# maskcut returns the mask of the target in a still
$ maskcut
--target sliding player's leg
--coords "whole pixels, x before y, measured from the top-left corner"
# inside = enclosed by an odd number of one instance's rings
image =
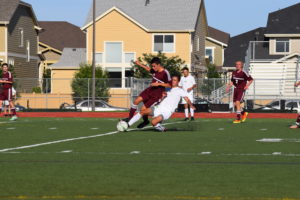
[[[151,108],[144,108],[144,109],[142,108],[140,112],[133,116],[129,122],[128,123],[129,127],[131,126],[141,119],[143,116],[147,116],[152,115],[152,111]]]
[[[161,123],[163,120],[163,116],[161,115],[158,116],[153,118],[151,123],[152,123],[153,126],[157,131],[164,132],[166,131],[166,128],[161,125]]]
[[[149,124],[150,122],[148,118],[148,114],[145,114],[149,112],[144,112],[147,111],[150,109],[151,112],[151,107],[154,107],[152,106],[147,106],[147,103],[145,103],[141,109],[141,112],[145,113],[143,115],[142,114],[143,122],[140,123],[137,127],[137,128],[141,128],[139,129],[143,128]]]

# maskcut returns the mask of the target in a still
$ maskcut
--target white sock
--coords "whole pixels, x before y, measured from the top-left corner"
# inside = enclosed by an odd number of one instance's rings
[[[135,123],[141,119],[142,115],[139,113],[138,113],[128,122],[129,126],[131,126]]]
[[[159,122],[155,127],[156,130],[164,132],[162,131],[165,131],[165,129]]]
[[[188,118],[189,117],[189,113],[188,109],[189,108],[185,109],[185,117]]]
[[[190,109],[191,117],[194,117],[194,111],[191,107]]]

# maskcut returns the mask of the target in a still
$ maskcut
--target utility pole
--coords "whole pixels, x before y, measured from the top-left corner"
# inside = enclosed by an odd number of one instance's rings
[[[96,68],[95,56],[96,48],[96,0],[93,0],[93,47],[92,54],[93,52],[92,59],[92,110],[94,113],[95,109],[95,102],[96,84],[95,74]]]

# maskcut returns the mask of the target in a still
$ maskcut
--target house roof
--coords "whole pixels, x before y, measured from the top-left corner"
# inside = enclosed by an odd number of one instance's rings
[[[300,20],[299,22],[300,16],[300,3],[288,7],[271,13],[270,12],[268,19],[266,34],[299,34],[300,32]]]
[[[117,9],[140,24],[148,30],[156,30],[189,31],[193,31],[195,28],[197,20],[199,15],[200,9],[201,4],[203,0],[149,0],[150,4],[146,4],[146,0],[96,0],[96,18],[98,18],[104,14],[108,11],[113,8]],[[83,28],[84,29],[89,26],[92,22],[92,8],[91,8],[88,15],[85,25]]]
[[[228,47],[225,49],[224,58],[224,66],[227,67],[231,67],[235,66],[235,62],[238,61],[245,61],[246,53],[249,46],[249,42],[252,41],[264,41],[265,28],[261,27],[236,36],[230,38],[228,43]]]
[[[35,24],[38,25],[37,19],[34,12],[32,7],[31,4],[18,0],[1,0],[0,3],[0,23],[6,23],[8,24],[13,16],[16,10],[20,4],[25,6],[29,8],[31,12]]]
[[[86,60],[86,49],[84,48],[64,48],[63,51],[62,55],[59,61],[55,64],[51,65],[51,68],[72,68],[76,68],[80,66],[80,64],[85,62]]]
[[[70,23],[63,21],[40,21],[39,24],[43,29],[43,32],[40,33],[40,42],[41,42],[56,49],[60,51],[67,47],[78,48],[85,48],[86,44],[86,40],[85,33],[78,27]]]
[[[228,44],[230,38],[230,34],[217,29],[210,26],[208,26],[208,37],[212,38],[222,43],[227,44]]]

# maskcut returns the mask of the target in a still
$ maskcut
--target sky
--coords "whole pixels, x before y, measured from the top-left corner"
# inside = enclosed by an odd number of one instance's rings
[[[209,25],[213,27],[229,33],[233,36],[240,34],[259,27],[266,26],[268,15],[268,13],[273,12],[278,10],[300,2],[299,0],[205,0],[207,16]],[[91,6],[92,0],[23,0],[26,2],[31,3],[39,21],[67,21],[81,27],[84,25],[88,12]]]

